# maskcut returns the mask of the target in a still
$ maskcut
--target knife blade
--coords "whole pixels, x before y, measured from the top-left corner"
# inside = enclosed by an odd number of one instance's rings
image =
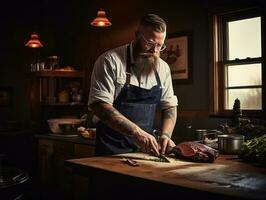
[[[161,154],[160,153],[159,158],[161,162],[165,162],[170,163],[170,161],[165,155]]]

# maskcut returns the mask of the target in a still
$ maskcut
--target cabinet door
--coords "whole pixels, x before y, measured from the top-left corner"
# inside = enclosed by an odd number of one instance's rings
[[[45,185],[47,187],[52,187],[54,183],[53,179],[54,175],[54,166],[53,147],[53,141],[44,139],[39,139],[38,152],[39,157],[38,160],[39,168],[39,172],[41,183]]]
[[[65,160],[76,158],[87,157],[94,155],[94,146],[92,146],[81,144],[75,144],[71,142],[59,141],[44,139],[39,139],[38,145],[39,165],[39,172],[42,189],[42,195],[48,199],[52,197],[53,198],[68,199],[87,199],[88,195],[88,189],[89,181],[87,177],[77,176],[73,174],[71,169],[64,166]]]
[[[88,177],[83,176],[76,174],[72,174],[73,179],[72,186],[73,194],[74,199],[84,200],[89,199],[89,194],[90,182]],[[86,145],[80,144],[75,144],[74,146],[75,158],[89,157],[94,156],[94,151],[95,147],[93,146]]]
[[[74,158],[74,144],[71,142],[58,141],[54,141],[54,170],[56,174],[55,175],[55,182],[58,192],[66,197],[66,196],[70,195],[71,191],[71,185],[72,177],[71,172],[69,172],[65,167],[64,169],[64,164],[65,160],[71,159]]]

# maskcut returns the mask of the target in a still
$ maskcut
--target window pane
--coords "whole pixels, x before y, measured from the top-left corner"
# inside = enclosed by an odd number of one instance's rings
[[[261,64],[248,64],[244,65],[231,65],[227,66],[227,71],[228,83],[227,87],[238,86],[243,86],[260,85],[262,84],[261,71]]]
[[[228,50],[229,56],[229,60],[233,60],[237,58],[242,59],[244,59],[248,57],[252,58],[257,57],[261,57],[261,17],[255,17],[253,18],[252,18],[228,22],[228,32],[229,36],[228,40],[229,46]]]
[[[226,102],[225,109],[233,109],[234,100],[237,98],[240,100],[241,104],[241,109],[252,110],[261,110],[262,108],[262,92],[261,88],[252,88],[250,89],[228,89],[225,96],[226,98]]]

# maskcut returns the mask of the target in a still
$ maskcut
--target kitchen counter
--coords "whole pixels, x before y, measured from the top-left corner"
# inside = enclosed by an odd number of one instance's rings
[[[140,166],[134,167],[122,162],[122,157],[144,157],[143,153],[133,153],[131,154],[124,154],[113,156],[95,157],[67,160],[65,166],[72,168],[73,172],[90,178],[91,182],[89,191],[92,197],[97,198],[114,195],[118,198],[122,194],[121,199],[125,198],[136,199],[165,197],[180,199],[180,197],[184,198],[217,199],[266,199],[266,169],[249,163],[242,163],[236,156],[230,155],[220,155],[214,163],[198,163],[179,160],[172,157],[170,159],[171,163],[166,163],[134,159]]]
[[[65,135],[67,136],[56,134],[58,135],[54,134],[36,134],[35,137],[41,139],[57,140],[60,141],[70,142],[78,144],[92,145],[93,147],[95,144],[95,139],[87,139],[82,137],[78,135],[71,136],[71,135],[69,136]]]

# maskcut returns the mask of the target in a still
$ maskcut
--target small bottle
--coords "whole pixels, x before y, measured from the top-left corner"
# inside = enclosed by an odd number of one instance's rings
[[[31,64],[31,70],[30,68],[31,72],[35,72],[36,70],[36,64],[34,63]]]
[[[44,62],[40,62],[39,69],[41,71],[43,71],[45,68],[45,63]]]

